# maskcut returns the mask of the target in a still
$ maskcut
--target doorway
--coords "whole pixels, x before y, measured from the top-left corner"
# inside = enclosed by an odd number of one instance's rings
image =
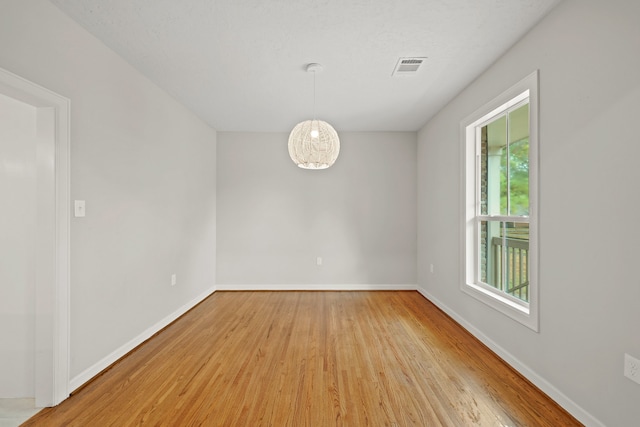
[[[5,70],[0,69],[0,93],[5,99],[23,106],[25,111],[31,109],[33,113],[33,143],[32,180],[25,184],[24,190],[33,184],[34,193],[32,218],[25,221],[32,226],[32,233],[24,232],[33,236],[33,246],[25,248],[24,253],[30,253],[26,275],[33,285],[31,302],[26,304],[32,307],[32,334],[35,338],[30,349],[28,344],[22,348],[33,352],[32,357],[34,369],[32,373],[35,405],[41,407],[56,405],[69,396],[69,115],[70,105],[69,100]],[[13,166],[18,166],[21,161],[15,161]],[[21,295],[23,299],[30,296]]]
[[[0,398],[33,398],[35,394],[34,366],[35,362],[35,239],[36,185],[35,166],[36,108],[30,105],[0,94],[0,205],[0,280],[0,361]]]

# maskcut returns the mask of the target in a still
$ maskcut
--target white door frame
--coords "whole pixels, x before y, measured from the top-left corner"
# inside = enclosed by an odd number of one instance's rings
[[[36,219],[36,262],[35,311],[36,315],[35,368],[35,389],[36,407],[55,406],[69,396],[69,305],[69,252],[69,219],[70,201],[69,196],[70,100],[38,85],[0,68],[0,93],[34,106],[37,112],[36,151],[37,186],[36,195],[37,206]]]

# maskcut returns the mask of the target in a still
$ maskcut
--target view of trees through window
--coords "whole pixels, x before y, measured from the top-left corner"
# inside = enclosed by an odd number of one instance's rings
[[[500,211],[510,215],[527,216],[529,212],[529,143],[528,138],[526,138],[509,144],[509,150],[503,150],[501,161],[501,179],[500,186],[501,190],[500,201]],[[507,169],[507,159],[509,164]]]

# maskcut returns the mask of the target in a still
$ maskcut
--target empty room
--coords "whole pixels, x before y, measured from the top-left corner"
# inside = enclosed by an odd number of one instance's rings
[[[57,426],[640,426],[640,280],[634,266],[640,258],[640,229],[630,221],[640,209],[640,133],[633,126],[640,113],[640,2],[633,0],[273,0],[112,0],[0,0],[0,426]]]

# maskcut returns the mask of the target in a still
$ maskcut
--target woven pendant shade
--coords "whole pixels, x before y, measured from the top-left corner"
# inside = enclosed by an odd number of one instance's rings
[[[288,148],[291,159],[301,168],[308,169],[325,169],[333,165],[338,156],[340,148],[340,143],[336,130],[329,124],[320,120],[307,120],[296,125],[291,132],[288,141]]]
[[[325,169],[333,165],[337,158],[339,153],[340,145],[339,138],[334,128],[326,122],[315,119],[315,83],[316,73],[322,71],[322,65],[317,63],[307,64],[306,71],[313,74],[314,89],[313,94],[313,120],[307,120],[297,124],[293,129],[290,134],[288,142],[288,148],[291,159],[301,168],[308,169]]]

